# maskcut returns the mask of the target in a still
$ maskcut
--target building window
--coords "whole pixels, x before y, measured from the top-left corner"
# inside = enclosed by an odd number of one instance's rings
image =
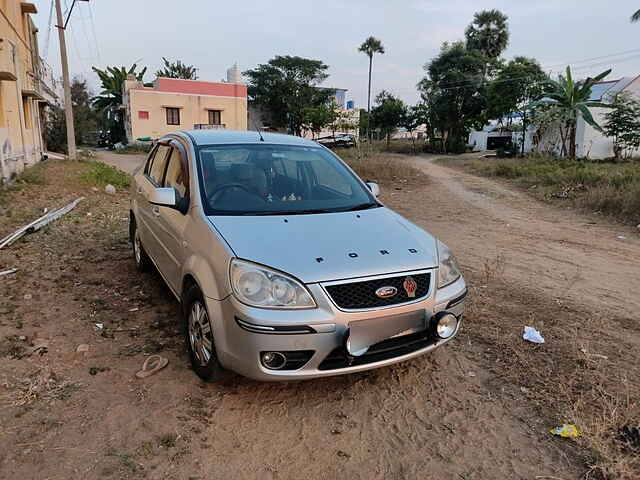
[[[170,125],[180,125],[180,108],[166,107],[166,116],[167,124]]]
[[[148,120],[149,118],[149,112],[147,111],[139,111],[138,114],[138,118],[142,120]]]
[[[208,123],[211,125],[221,125],[221,111],[219,110],[208,110]]]

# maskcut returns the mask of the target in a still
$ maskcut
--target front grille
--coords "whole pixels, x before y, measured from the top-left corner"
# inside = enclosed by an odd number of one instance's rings
[[[381,307],[405,303],[419,299],[427,295],[429,291],[430,277],[430,273],[421,273],[410,275],[400,275],[396,277],[383,278],[350,283],[325,286],[326,290],[338,307],[348,309],[357,309]],[[397,294],[390,298],[381,298],[376,295],[376,290],[386,286],[391,286],[397,289]],[[417,285],[415,293],[415,297],[410,297],[404,287],[403,284],[408,277],[413,278]]]
[[[333,350],[321,363],[318,367],[319,370],[331,370],[368,364],[389,359],[408,354],[426,347],[435,341],[427,329],[419,332],[399,337],[388,339],[373,345],[369,349],[364,355],[357,357],[350,356],[344,347],[339,347]]]

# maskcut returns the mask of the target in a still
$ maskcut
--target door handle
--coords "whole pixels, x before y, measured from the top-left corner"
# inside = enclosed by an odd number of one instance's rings
[[[153,214],[156,216],[160,216],[160,210],[158,206],[154,206],[152,209]]]

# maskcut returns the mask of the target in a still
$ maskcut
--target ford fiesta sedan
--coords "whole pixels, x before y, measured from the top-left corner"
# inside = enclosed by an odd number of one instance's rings
[[[135,178],[131,198],[130,233],[136,265],[141,272],[154,265],[182,305],[187,345],[194,371],[204,380],[218,380],[226,369],[260,380],[293,380],[349,373],[380,367],[420,356],[450,341],[459,330],[467,289],[455,259],[447,246],[378,201],[379,187],[374,183],[365,183],[330,150],[311,141],[291,136],[264,133],[197,130],[173,133],[158,141]]]

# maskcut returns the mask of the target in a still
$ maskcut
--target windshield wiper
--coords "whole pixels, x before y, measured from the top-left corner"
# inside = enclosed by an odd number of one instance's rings
[[[380,207],[380,204],[373,202],[367,202],[343,209],[337,210],[341,212],[351,211],[355,211],[368,209]]]
[[[300,210],[296,210],[274,211],[267,211],[243,213],[243,215],[258,215],[263,216],[272,215],[270,216],[279,215],[295,215],[306,214],[329,213],[333,213],[333,210],[323,209],[302,209]]]

